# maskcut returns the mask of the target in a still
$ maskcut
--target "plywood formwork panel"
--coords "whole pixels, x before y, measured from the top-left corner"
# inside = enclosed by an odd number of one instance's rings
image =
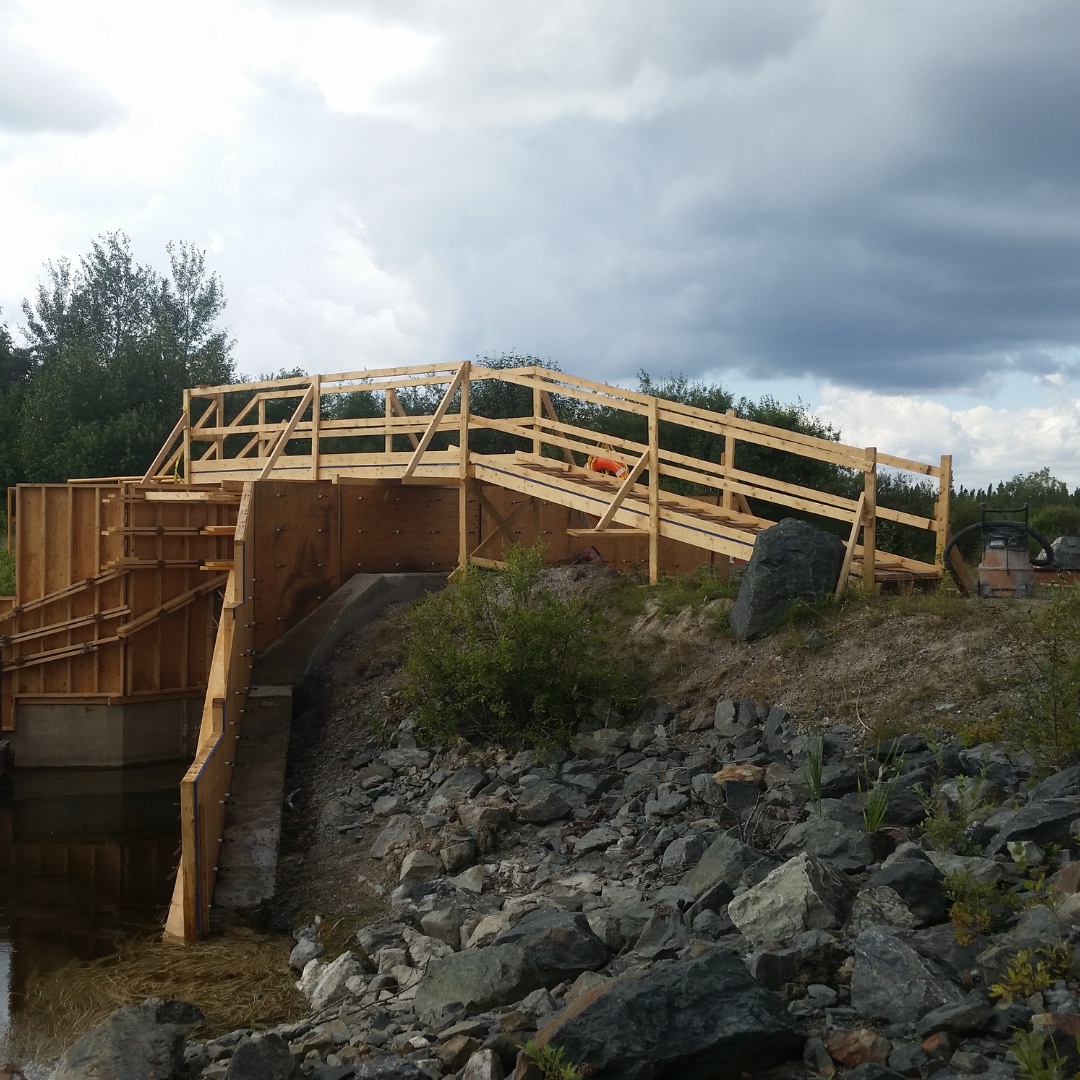
[[[262,652],[285,631],[311,611],[340,584],[339,486],[328,482],[261,481],[255,484],[252,509],[252,537],[255,571],[256,650]]]
[[[450,572],[458,563],[458,487],[437,487],[346,483],[339,485],[341,505],[341,572],[343,580],[355,573]],[[478,521],[479,507],[474,498],[469,505],[470,521]]]

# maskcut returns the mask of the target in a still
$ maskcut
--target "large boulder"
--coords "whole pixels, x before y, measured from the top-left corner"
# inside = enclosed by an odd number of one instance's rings
[[[728,906],[728,916],[745,937],[754,942],[773,941],[784,942],[807,930],[818,929],[827,930],[838,929],[848,916],[856,889],[843,873],[811,855],[805,853],[786,862],[749,890],[731,900]]]
[[[1062,536],[1056,538],[1052,544],[1054,555],[1054,569],[1076,570],[1080,568],[1080,537],[1072,536]]]
[[[751,640],[771,630],[785,618],[793,602],[801,600],[811,603],[823,600],[835,591],[844,555],[844,545],[838,537],[797,519],[786,518],[757,536],[752,556],[744,572],[738,596],[729,616],[730,626],[740,640]]]
[[[469,949],[430,961],[426,976],[418,985],[415,1001],[416,1011],[424,1023],[438,1027],[450,1020],[516,1001],[534,990],[577,978],[583,971],[600,969],[610,960],[610,953],[582,915],[542,909],[521,920],[516,926],[500,935],[490,947]]]
[[[149,1000],[141,1005],[123,1007],[114,1011],[105,1021],[82,1036],[64,1053],[52,1075],[56,1080],[172,1080],[180,1075],[184,1060],[184,1029],[204,1022],[201,1011],[185,1002]]]
[[[757,985],[740,959],[724,950],[713,950],[698,958],[657,967],[640,978],[623,977],[577,1014],[555,1022],[537,1038],[564,1049],[567,1059],[580,1067],[588,1063],[587,1075],[600,1080],[649,1080],[663,1076],[689,1080],[735,1080],[748,1071],[756,1072],[799,1054],[805,1038],[777,995]]]
[[[721,882],[732,890],[741,884],[755,884],[777,865],[751,847],[729,834],[721,834],[706,850],[693,869],[680,879],[680,885],[690,890],[697,899]],[[764,871],[759,876],[752,873],[756,867]],[[744,878],[748,873],[754,876],[754,881],[748,881]]]
[[[944,971],[884,928],[872,928],[861,933],[856,939],[854,949],[855,960],[850,991],[852,1008],[861,1016],[897,1022],[916,1022],[928,1013],[943,1006],[957,1004],[964,999],[964,994],[946,975]]]
[[[239,1044],[229,1064],[225,1080],[304,1080],[304,1074],[292,1057],[287,1043],[278,1034],[266,1033],[243,1039]]]

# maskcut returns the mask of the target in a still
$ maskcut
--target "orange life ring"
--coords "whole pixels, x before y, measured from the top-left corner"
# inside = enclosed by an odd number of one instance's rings
[[[609,474],[618,479],[624,478],[629,471],[627,465],[609,458],[596,456],[590,456],[587,462],[587,466],[590,470]]]

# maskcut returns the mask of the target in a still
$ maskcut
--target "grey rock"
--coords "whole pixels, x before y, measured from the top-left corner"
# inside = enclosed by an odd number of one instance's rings
[[[919,1042],[912,1042],[903,1041],[894,1043],[887,1061],[888,1066],[896,1072],[905,1077],[917,1078],[924,1075],[924,1067],[929,1063],[929,1056]]]
[[[707,849],[695,867],[681,879],[680,884],[687,888],[698,898],[720,882],[733,889],[744,883],[744,877],[751,868],[762,865],[763,859],[761,853],[728,834],[722,834]],[[775,862],[765,861],[766,872],[776,866]]]
[[[364,965],[353,953],[346,951],[330,963],[323,963],[318,960],[311,961],[305,968],[298,987],[308,999],[314,1012],[318,1012],[348,995],[346,984],[350,978],[364,974]]]
[[[409,814],[396,814],[389,818],[385,827],[381,830],[373,844],[370,853],[373,858],[384,858],[393,848],[404,847],[416,841],[419,835],[418,822]]]
[[[1062,536],[1056,538],[1051,544],[1054,554],[1054,568],[1059,569],[1071,570],[1080,569],[1080,537],[1072,536]]]
[[[443,781],[436,790],[433,800],[440,798],[450,805],[473,798],[487,782],[485,774],[476,768],[466,768],[454,772]]]
[[[913,851],[903,857],[891,862],[873,874],[866,883],[867,888],[876,889],[886,887],[896,892],[921,925],[941,922],[948,916],[949,902],[945,889],[945,877],[922,852]]]
[[[912,929],[919,925],[919,921],[893,889],[886,887],[864,888],[857,896],[852,907],[851,914],[845,928],[849,936],[856,936],[863,931],[875,927],[886,927]]]
[[[866,833],[832,819],[812,817],[790,828],[777,846],[779,853],[787,859],[804,851],[819,858],[828,860],[840,869],[850,872],[862,871],[873,859],[873,846]]]
[[[621,839],[621,832],[607,825],[601,825],[578,838],[574,846],[575,854],[581,855],[596,851],[604,850]]]
[[[738,596],[729,616],[731,628],[740,640],[750,640],[767,632],[781,622],[795,600],[817,602],[832,594],[838,578],[845,548],[838,537],[799,520],[786,518],[757,536],[751,558],[744,572]]]
[[[420,883],[430,881],[440,876],[443,872],[443,866],[439,858],[421,850],[415,850],[408,853],[402,863],[399,874],[399,883]]]
[[[939,966],[954,980],[970,985],[972,973],[977,966],[977,956],[988,946],[988,939],[977,934],[972,942],[962,945],[957,941],[954,929],[950,922],[917,930],[906,940],[916,951]]]
[[[405,1061],[395,1056],[390,1055],[368,1059],[351,1067],[353,1080],[430,1080],[430,1077],[411,1062]]]
[[[581,915],[543,909],[523,918],[516,926],[500,935],[490,947],[468,950],[430,961],[425,978],[418,984],[415,1001],[416,1012],[424,1024],[439,1026],[447,1019],[474,1015],[492,1007],[516,1002],[531,991],[575,978],[584,971],[602,968],[610,958],[610,953]]]
[[[904,1022],[916,1022],[927,1013],[944,1005],[957,1004],[963,1000],[963,994],[942,970],[885,929],[876,928],[862,932],[855,941],[854,950],[855,962],[851,984],[851,1005],[860,1016]]]
[[[325,948],[319,941],[307,938],[301,938],[291,951],[289,958],[289,965],[293,970],[302,971],[309,961],[322,957],[325,952]]]
[[[539,782],[526,785],[523,789],[517,807],[517,816],[519,821],[542,825],[566,818],[571,814],[573,807],[566,797],[566,790],[563,785],[547,782]]]
[[[589,926],[611,952],[616,953],[621,952],[627,945],[636,942],[645,926],[652,916],[652,909],[646,904],[635,901],[627,901],[591,911],[586,915]]]
[[[382,796],[376,799],[372,807],[372,812],[378,817],[387,817],[407,811],[408,807],[406,800],[399,795],[393,794]]]
[[[671,963],[654,969],[639,978],[621,978],[605,994],[555,1029],[550,1043],[563,1048],[570,1062],[589,1062],[601,1080],[651,1080],[676,1076],[683,1080],[738,1080],[743,1072],[761,1070],[801,1053],[804,1037],[777,995],[757,986],[739,958],[717,948],[694,960]]]
[[[492,1048],[482,1048],[471,1055],[461,1074],[461,1080],[503,1080],[505,1072],[501,1059]]]
[[[424,914],[419,921],[423,933],[440,941],[456,950],[460,947],[460,935],[461,917],[460,913],[453,909],[436,909]]]
[[[693,796],[712,807],[718,807],[724,805],[724,790],[715,780],[711,774],[704,772],[694,776],[691,781],[691,789]]]
[[[976,1035],[986,1030],[993,1016],[993,1006],[981,991],[976,990],[971,992],[960,1002],[943,1006],[933,1010],[924,1016],[918,1026],[918,1033],[924,1037],[935,1032],[943,1031],[956,1035]]]
[[[608,949],[592,930],[585,916],[577,913],[559,911],[551,908],[542,908],[527,915],[511,928],[501,933],[495,940],[496,945],[519,944],[528,950],[530,962],[538,977],[538,986],[549,986],[565,979],[573,979],[584,971],[594,971],[604,966],[611,959]]]
[[[358,816],[356,811],[339,799],[330,799],[323,804],[319,813],[319,823],[328,828],[335,829],[355,822]]]
[[[1028,801],[1037,802],[1054,799],[1080,796],[1080,765],[1075,765],[1064,769],[1043,780],[1031,790]]]
[[[440,851],[440,856],[446,869],[447,873],[454,874],[458,873],[472,865],[476,858],[476,843],[471,837],[454,837]]]
[[[634,945],[634,951],[654,959],[662,957],[671,958],[690,941],[690,933],[678,910],[666,905],[658,905],[653,911]]]
[[[687,795],[677,792],[673,792],[645,802],[645,817],[671,817],[681,812],[690,803]]]
[[[985,853],[992,856],[1004,851],[1009,842],[1019,840],[1030,840],[1044,847],[1051,844],[1067,846],[1071,843],[1073,822],[1080,818],[1080,800],[1064,799],[1051,799],[1031,803],[1014,812],[1000,825],[997,833],[986,846]]]
[[[89,1080],[94,1077],[103,1080],[175,1080],[184,1062],[184,1026],[178,1023],[158,1022],[155,1008],[141,1005],[118,1008],[103,1022],[79,1038],[62,1056],[52,1076],[56,1080]]]
[[[752,941],[785,941],[808,929],[839,929],[848,915],[854,895],[854,888],[844,875],[824,862],[804,853],[788,861],[768,875],[762,882],[732,900],[728,906],[728,915],[743,934]]]
[[[624,732],[611,728],[602,728],[592,732],[578,735],[575,740],[575,746],[582,755],[591,758],[614,758],[629,747],[629,737]]]
[[[404,771],[410,768],[416,768],[421,769],[426,768],[431,762],[431,753],[423,749],[402,747],[385,750],[380,755],[381,760],[396,772]]]
[[[226,1072],[226,1080],[302,1080],[304,1075],[294,1060],[285,1041],[277,1034],[267,1033],[243,1039],[237,1046]]]
[[[665,849],[661,861],[663,871],[670,874],[683,873],[699,861],[705,850],[705,841],[695,833],[672,841]]]
[[[465,950],[430,963],[426,975],[417,986],[414,1005],[421,1022],[430,1026],[441,1027],[451,1020],[471,1016],[490,1008],[515,1002],[542,983],[538,982],[536,973],[528,961],[527,950],[519,945],[494,945],[485,948]]]

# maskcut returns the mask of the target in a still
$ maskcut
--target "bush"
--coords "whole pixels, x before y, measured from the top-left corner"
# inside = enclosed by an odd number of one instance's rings
[[[1080,760],[1080,589],[1059,589],[1049,604],[1031,615],[1034,632],[1034,645],[1027,645],[1032,673],[1026,689],[1027,707],[1009,711],[1005,716],[1003,727],[1009,741],[1032,754],[1042,768],[1057,767]]]
[[[5,548],[0,548],[0,596],[12,596],[15,592],[15,561],[14,554]]]
[[[1031,526],[1042,534],[1051,542],[1060,536],[1073,536],[1080,535],[1080,507],[1069,504],[1053,504],[1039,508],[1031,513]]]
[[[575,725],[599,698],[625,705],[633,701],[637,665],[626,663],[615,643],[609,641],[600,612],[587,598],[562,598],[540,585],[544,549],[540,541],[531,548],[511,547],[504,556],[508,569],[499,573],[470,568],[459,572],[444,591],[430,595],[410,612],[406,630],[405,697],[415,711],[417,731],[430,737],[548,744],[569,737]]]

